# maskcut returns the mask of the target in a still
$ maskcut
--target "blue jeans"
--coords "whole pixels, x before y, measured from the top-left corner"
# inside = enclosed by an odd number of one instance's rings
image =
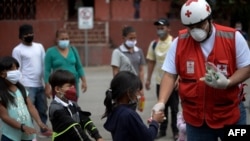
[[[30,95],[28,95],[30,99],[36,108],[38,112],[42,122],[45,124],[46,124],[48,117],[47,112],[48,108],[47,103],[47,99],[45,93],[45,89],[42,87],[26,87],[27,91],[28,89],[29,94]]]
[[[187,141],[218,141],[218,137],[219,138],[222,140],[220,141],[224,141],[224,129],[213,129],[209,127],[205,124],[200,127],[195,127],[187,123],[186,126],[187,137]],[[240,118],[237,122],[236,124],[239,125],[246,125],[246,110],[242,101],[239,105],[240,113]]]
[[[247,121],[246,116],[247,118],[246,114],[246,110],[243,102],[241,101],[239,106],[240,110],[240,118],[236,124],[239,125],[246,125],[247,123]]]
[[[1,141],[14,141],[10,139],[4,135],[1,136]],[[20,140],[23,141],[32,141],[30,140]]]

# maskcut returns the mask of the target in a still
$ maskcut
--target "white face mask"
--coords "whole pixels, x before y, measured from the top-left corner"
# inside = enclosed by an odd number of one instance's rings
[[[8,77],[4,78],[13,84],[15,84],[21,79],[21,75],[22,76],[20,71],[18,70],[10,70],[12,71],[7,71],[7,76]]]
[[[198,42],[200,42],[206,39],[208,35],[208,34],[204,29],[200,28],[192,28],[194,29],[190,30],[190,35],[191,33],[192,38]],[[205,28],[208,28],[206,27],[210,24],[206,24]]]
[[[197,41],[198,42],[200,42],[204,40],[204,38],[205,40],[207,36],[207,32],[204,30],[199,28],[195,28],[191,30],[190,33],[193,39]]]
[[[131,48],[135,46],[137,42],[136,40],[126,40],[125,43],[127,46]]]

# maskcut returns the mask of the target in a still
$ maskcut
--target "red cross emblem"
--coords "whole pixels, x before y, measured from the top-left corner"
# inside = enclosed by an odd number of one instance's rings
[[[187,61],[186,64],[186,69],[188,70],[186,70],[188,74],[194,74],[195,73],[195,69],[193,68],[195,68],[194,63],[194,61]]]
[[[206,5],[206,9],[209,13],[210,12],[210,8],[209,5]]]
[[[219,69],[222,71],[225,69],[224,65],[220,65]]]
[[[189,0],[186,2],[186,6],[190,5],[192,2],[198,2],[198,0]]]
[[[192,12],[191,13],[188,9],[187,12],[184,14],[188,17],[191,17],[189,16],[193,13]]]
[[[228,75],[227,70],[227,65],[225,64],[218,64],[217,66],[218,70],[224,74],[226,77]]]

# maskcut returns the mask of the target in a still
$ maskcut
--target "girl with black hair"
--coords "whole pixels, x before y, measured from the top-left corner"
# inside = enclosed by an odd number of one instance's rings
[[[28,97],[28,93],[23,86],[19,81],[21,77],[21,73],[18,69],[19,65],[18,61],[12,57],[7,56],[0,59],[0,113],[0,117],[2,121],[2,134],[1,141],[13,141],[11,140],[20,141],[30,141],[35,138],[36,131],[33,124],[32,117],[40,128],[45,130],[49,130],[47,126],[42,122],[36,109]]]
[[[106,106],[106,110],[102,118],[108,117],[103,127],[110,132],[111,132],[113,141],[153,141],[157,135],[158,131],[159,123],[163,121],[164,117],[163,112],[152,113],[152,120],[149,124],[149,128],[144,124],[141,118],[135,109],[136,109],[138,101],[138,97],[141,96],[142,83],[139,78],[139,77],[132,73],[127,71],[121,71],[116,74],[111,82],[110,87],[106,92],[106,97],[104,101],[104,105]]]
[[[118,48],[114,49],[112,53],[111,64],[113,75],[114,76],[120,71],[128,71],[133,73],[137,75],[140,79],[143,85],[144,81],[144,66],[146,63],[146,62],[142,49],[136,46],[137,42],[137,37],[136,30],[131,26],[125,26],[122,30],[122,36],[124,41],[123,42]],[[144,95],[144,91],[142,87],[141,92],[141,100],[140,98],[141,103],[144,103],[145,99]],[[139,106],[138,109],[138,110],[142,112],[144,108],[143,106]]]

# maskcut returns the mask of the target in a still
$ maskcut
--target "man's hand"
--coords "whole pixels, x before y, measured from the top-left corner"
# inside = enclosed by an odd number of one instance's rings
[[[221,89],[226,89],[230,81],[231,80],[227,79],[225,75],[219,70],[217,68],[213,63],[209,62],[207,63],[206,64],[206,73],[204,77],[200,78],[200,80],[205,82],[205,83],[211,87]]]
[[[152,111],[157,112],[163,111],[165,108],[165,104],[161,102],[160,102],[156,104],[155,104],[152,109]]]
[[[162,113],[162,110],[163,112],[165,108],[165,104],[161,102],[160,102],[156,104],[155,104],[152,109],[151,113],[151,117],[149,118],[147,122],[150,123],[152,122],[154,114],[161,113]],[[165,121],[166,118],[167,117],[163,118]]]

